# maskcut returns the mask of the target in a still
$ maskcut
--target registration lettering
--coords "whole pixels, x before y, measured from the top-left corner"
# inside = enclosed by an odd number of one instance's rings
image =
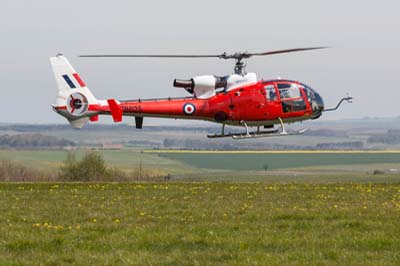
[[[122,106],[122,111],[125,112],[138,113],[142,113],[143,111],[142,107],[140,106]]]

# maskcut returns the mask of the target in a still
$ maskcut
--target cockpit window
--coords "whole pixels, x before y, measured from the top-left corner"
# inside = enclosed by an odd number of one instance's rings
[[[313,89],[308,86],[304,84],[301,85],[304,87],[304,90],[306,94],[308,101],[311,102],[313,100],[315,100],[315,93]]]
[[[292,87],[291,86],[291,84],[287,83],[278,83],[278,89],[284,89]]]
[[[306,104],[301,94],[300,85],[293,83],[278,83],[278,87],[281,100],[282,100],[281,105],[282,103],[282,109],[284,113],[297,112],[306,110]]]
[[[270,101],[275,101],[277,100],[277,96],[274,85],[268,85],[264,87],[266,94],[266,99]]]
[[[286,99],[297,98],[301,97],[300,89],[298,85],[297,84],[281,83],[282,84],[278,84],[279,93],[282,100]]]

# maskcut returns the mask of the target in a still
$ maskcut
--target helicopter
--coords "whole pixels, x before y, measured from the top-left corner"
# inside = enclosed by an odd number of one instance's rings
[[[284,124],[317,119],[325,112],[337,110],[344,101],[351,103],[353,98],[349,96],[341,99],[336,107],[326,109],[322,98],[319,93],[307,85],[298,81],[284,79],[258,80],[255,73],[247,73],[245,60],[254,57],[321,49],[328,47],[308,47],[256,53],[243,52],[199,55],[194,54],[178,55],[154,54],[81,55],[80,57],[98,58],[102,57],[139,58],[212,58],[227,60],[235,60],[234,73],[229,75],[223,76],[208,75],[196,76],[190,79],[174,79],[173,87],[181,88],[188,92],[190,97],[146,99],[118,100],[112,98],[105,100],[97,100],[88,88],[83,80],[66,58],[61,54],[50,58],[58,89],[56,103],[52,105],[53,110],[68,120],[72,128],[82,128],[88,121],[95,122],[99,121],[99,115],[111,115],[114,122],[121,122],[124,116],[133,116],[135,120],[135,128],[142,129],[144,117],[202,120],[222,124],[221,133],[207,135],[208,138],[217,138],[230,137],[234,139],[242,139],[264,137],[295,135],[304,134],[305,130],[287,132]],[[244,127],[244,132],[240,133],[225,132],[225,125]],[[256,130],[249,129],[256,126]]]

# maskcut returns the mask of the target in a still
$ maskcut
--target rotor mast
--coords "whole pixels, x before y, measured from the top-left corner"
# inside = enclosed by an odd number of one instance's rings
[[[234,72],[235,74],[243,76],[247,74],[246,71],[246,66],[245,62],[242,61],[242,58],[238,58],[240,59],[236,59],[236,63],[234,68]]]

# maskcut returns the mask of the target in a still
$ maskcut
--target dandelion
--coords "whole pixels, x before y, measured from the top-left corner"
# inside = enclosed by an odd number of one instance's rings
[[[144,216],[146,214],[144,212],[140,212],[139,214],[140,216]]]
[[[61,225],[57,225],[53,227],[55,228],[53,229],[58,230],[62,230],[64,227]]]
[[[93,223],[96,223],[97,221],[96,217],[95,219],[94,217],[92,220]]]
[[[114,220],[114,223],[118,223],[116,224],[120,223],[120,218],[119,220],[118,218]]]

